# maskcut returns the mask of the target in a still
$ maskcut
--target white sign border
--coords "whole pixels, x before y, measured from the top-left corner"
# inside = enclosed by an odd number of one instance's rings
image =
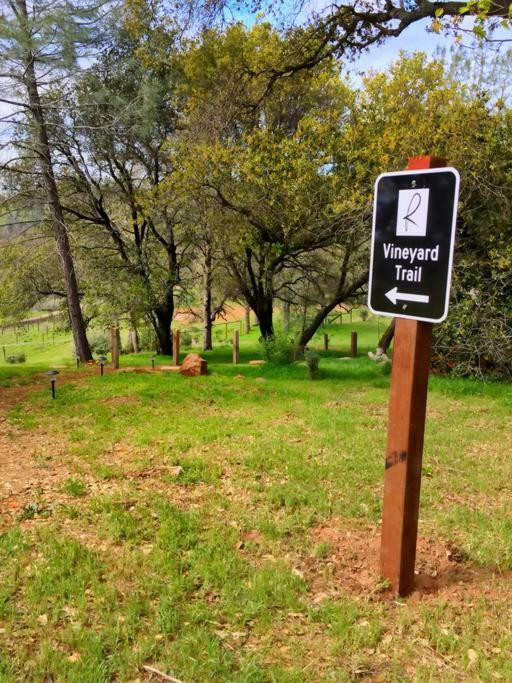
[[[449,166],[430,169],[418,169],[383,173],[378,176],[374,185],[374,200],[372,224],[371,244],[370,267],[367,304],[370,311],[377,315],[382,315],[386,317],[397,317],[433,323],[439,323],[444,321],[447,317],[448,313],[451,285],[456,226],[460,181],[460,176],[458,170],[452,167]],[[451,223],[451,237],[449,253],[448,274],[446,288],[446,295],[443,315],[439,319],[435,319],[397,313],[391,313],[388,311],[379,311],[373,308],[370,303],[371,299],[375,240],[375,236],[377,205],[377,190],[379,181],[384,178],[390,178],[400,176],[431,174],[445,172],[452,172],[455,178],[455,191],[452,220]]]

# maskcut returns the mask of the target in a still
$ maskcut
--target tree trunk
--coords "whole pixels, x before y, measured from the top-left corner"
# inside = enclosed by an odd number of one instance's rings
[[[362,273],[351,283],[341,290],[337,292],[334,298],[317,312],[312,321],[308,326],[304,328],[300,337],[298,345],[298,350],[301,354],[309,342],[325,319],[333,309],[351,296],[353,296],[361,287],[367,283],[368,279],[368,271]]]
[[[211,255],[209,251],[207,251],[204,262],[203,279],[203,329],[202,350],[205,351],[212,350],[212,322],[212,283],[211,260]]]
[[[139,353],[140,349],[139,334],[138,335],[137,323],[134,314],[130,312],[130,323],[131,327],[129,333],[129,339],[132,349],[133,353]]]
[[[245,334],[249,334],[251,330],[250,316],[251,310],[250,306],[246,305],[244,311],[244,326]]]
[[[382,336],[378,344],[378,348],[382,349],[383,353],[387,353],[389,347],[394,337],[395,327],[395,321],[394,317],[391,323]]]
[[[25,68],[24,82],[27,90],[30,111],[35,125],[36,137],[38,151],[44,184],[52,217],[53,226],[57,249],[61,261],[65,284],[70,321],[76,350],[81,360],[86,361],[91,360],[92,356],[86,334],[86,330],[80,304],[77,280],[67,231],[54,174],[47,131],[36,78],[33,53],[29,50],[24,54]],[[28,23],[27,10],[25,0],[18,0],[18,5],[26,23]]]
[[[157,352],[162,355],[171,356],[172,354],[172,341],[171,326],[173,314],[173,306],[161,306],[153,311],[152,322],[157,338]]]
[[[255,301],[255,305],[253,309],[256,314],[261,335],[265,339],[269,339],[274,336],[273,321],[273,298],[270,296],[265,296],[260,299]]]
[[[331,302],[330,304],[325,306],[318,311],[312,321],[308,326],[303,325],[303,329],[298,344],[298,352],[300,356],[303,353],[307,345],[330,312],[337,306],[337,303]]]
[[[373,360],[378,359],[382,357],[387,355],[389,347],[395,335],[395,317],[391,322],[391,323],[382,336],[379,340],[377,347],[374,354],[370,353],[368,354]]]

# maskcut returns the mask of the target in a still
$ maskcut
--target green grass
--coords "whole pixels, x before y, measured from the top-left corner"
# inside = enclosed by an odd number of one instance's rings
[[[0,537],[0,681],[118,681],[145,680],[142,665],[147,664],[187,682],[231,681],[238,682],[411,681],[510,680],[512,676],[512,531],[511,386],[431,377],[419,534],[439,549],[456,547],[468,572],[460,585],[448,575],[440,593],[396,602],[381,598],[378,577],[365,588],[357,588],[357,576],[365,571],[366,545],[381,516],[388,372],[363,356],[377,341],[375,321],[330,329],[334,351],[322,354],[320,379],[311,382],[304,362],[284,367],[246,365],[249,359],[260,357],[254,333],[242,337],[241,364],[231,366],[229,345],[207,354],[211,375],[192,379],[171,373],[94,374],[59,386],[55,402],[43,383],[9,410],[6,426],[24,437],[55,434],[66,441],[66,453],[58,462],[66,471],[44,492],[44,505],[30,499]],[[340,362],[340,352],[347,351],[352,327],[360,332],[360,358]],[[148,353],[123,358],[124,365],[150,365]],[[334,531],[327,539],[318,534],[324,526]]]

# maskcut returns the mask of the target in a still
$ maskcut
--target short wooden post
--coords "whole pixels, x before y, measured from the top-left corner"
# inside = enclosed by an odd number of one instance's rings
[[[329,347],[329,337],[327,333],[324,333],[323,337],[324,345],[324,351],[328,351]]]
[[[384,500],[383,504],[380,567],[382,577],[389,580],[394,595],[405,596],[413,590],[419,510],[422,458],[433,323],[400,318],[396,318],[388,417],[388,430],[385,466]],[[409,159],[409,170],[441,167],[446,165],[446,160],[434,157],[417,157]]]
[[[233,334],[233,351],[232,356],[233,360],[233,364],[238,364],[239,362],[239,331],[234,329]]]
[[[173,365],[177,366],[179,365],[180,347],[180,330],[173,331]]]
[[[116,325],[111,328],[111,347],[112,369],[119,369],[120,342],[120,334],[119,329]]]
[[[353,358],[357,357],[357,344],[358,346],[357,332],[352,330],[351,335],[351,340],[350,353]]]

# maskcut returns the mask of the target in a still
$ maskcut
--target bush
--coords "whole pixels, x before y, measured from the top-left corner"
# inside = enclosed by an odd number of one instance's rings
[[[192,346],[192,336],[189,331],[185,330],[182,330],[180,334],[180,341],[182,346],[188,348]]]
[[[156,351],[157,347],[156,338],[154,330],[149,326],[145,326],[140,328],[139,329],[139,346],[141,351]]]
[[[512,307],[495,300],[490,295],[487,301],[483,293],[473,300],[469,295],[459,301],[452,303],[449,316],[443,324],[435,327],[433,343],[433,365],[438,371],[451,373],[456,376],[481,378],[486,377],[512,381]]]
[[[90,347],[92,353],[98,355],[106,355],[110,350],[111,345],[111,341],[107,335],[102,331],[92,331],[88,336],[89,343]]]
[[[6,362],[10,364],[26,363],[26,357],[24,352],[20,353],[12,354],[6,357]]]
[[[199,328],[195,327],[190,327],[188,330],[192,338],[192,345],[199,345],[201,339],[202,333],[202,332]]]
[[[278,365],[289,365],[294,361],[295,355],[295,345],[293,339],[284,334],[275,334],[274,337],[266,339],[260,337],[260,343],[262,347],[262,351],[263,357],[267,362]]]
[[[318,352],[314,350],[306,349],[304,352],[304,356],[310,375],[311,379],[317,378],[319,373],[319,368],[320,356]]]
[[[368,310],[366,309],[362,309],[360,312],[360,320],[364,322],[368,320],[369,314]]]
[[[225,331],[221,329],[216,329],[218,330],[214,330],[214,335],[213,335],[217,343],[221,345],[225,345],[226,344],[226,340]]]

